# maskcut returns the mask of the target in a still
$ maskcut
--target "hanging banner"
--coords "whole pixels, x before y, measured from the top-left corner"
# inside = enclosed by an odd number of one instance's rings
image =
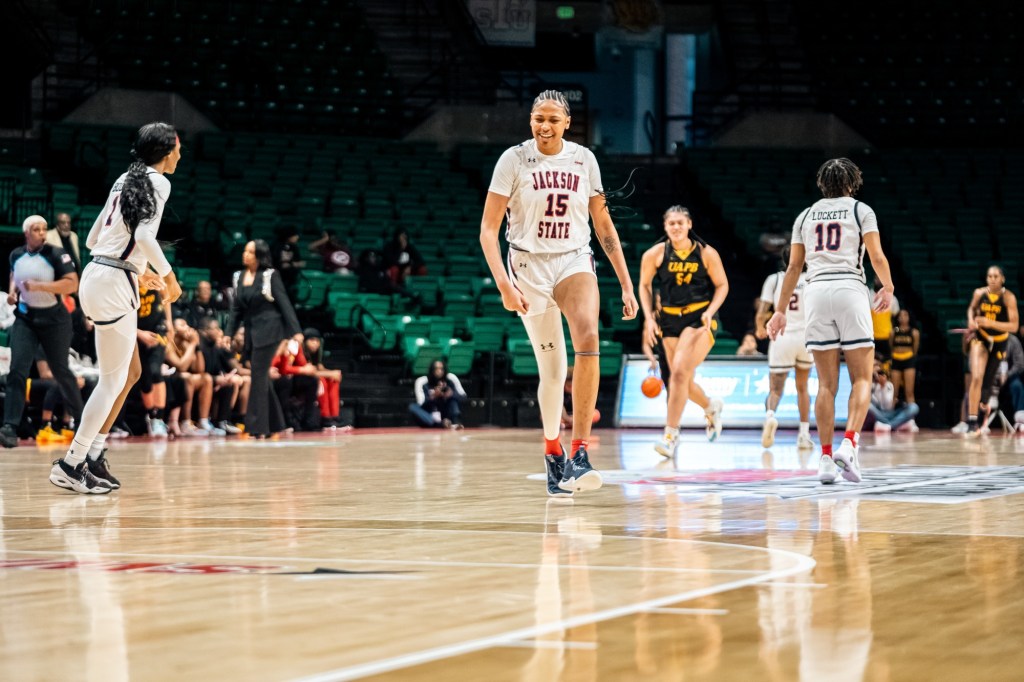
[[[481,32],[488,45],[496,46],[535,47],[537,13],[536,0],[466,0],[467,9]]]

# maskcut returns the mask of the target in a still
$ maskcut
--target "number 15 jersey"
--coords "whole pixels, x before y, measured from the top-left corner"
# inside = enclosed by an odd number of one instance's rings
[[[805,246],[805,259],[808,283],[823,281],[854,279],[866,284],[863,263],[864,248],[863,235],[878,230],[875,213],[869,206],[850,197],[840,197],[820,200],[801,213],[794,224],[791,242]]]
[[[589,245],[591,230],[589,223],[589,200],[603,190],[599,167],[593,153],[588,148],[563,139],[563,149],[559,154],[547,156],[539,152],[535,140],[531,139],[505,151],[496,164],[489,191],[508,197],[506,238],[513,248],[532,253],[568,253]]]

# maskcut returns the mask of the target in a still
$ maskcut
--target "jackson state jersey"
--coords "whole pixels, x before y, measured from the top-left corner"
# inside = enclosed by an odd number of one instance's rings
[[[103,209],[89,233],[86,243],[92,254],[122,259],[134,264],[140,274],[145,272],[147,263],[151,263],[155,271],[162,277],[166,276],[172,269],[156,238],[165,204],[170,194],[171,183],[164,175],[149,167],[146,172],[154,187],[156,210],[150,221],[140,222],[133,235],[124,220],[120,207],[121,192],[127,174],[122,174],[113,185]]]
[[[589,245],[591,229],[589,223],[589,200],[603,191],[599,167],[590,149],[563,139],[563,149],[559,154],[547,156],[539,152],[535,140],[531,139],[505,151],[496,164],[489,191],[508,197],[506,239],[513,248],[532,253],[567,253]]]

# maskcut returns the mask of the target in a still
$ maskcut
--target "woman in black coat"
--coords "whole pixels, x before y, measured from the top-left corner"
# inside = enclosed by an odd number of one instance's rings
[[[235,273],[235,295],[227,334],[232,337],[240,325],[244,325],[245,333],[244,356],[249,357],[251,370],[251,391],[245,422],[246,432],[254,437],[264,438],[275,432],[283,431],[285,427],[282,411],[269,377],[270,366],[281,341],[290,337],[302,344],[304,339],[294,310],[289,300],[280,274],[272,268],[270,249],[266,242],[257,239],[248,243],[243,253],[243,270]]]

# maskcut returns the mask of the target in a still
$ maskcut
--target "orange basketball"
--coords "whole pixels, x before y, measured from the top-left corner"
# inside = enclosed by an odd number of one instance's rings
[[[655,398],[662,392],[663,384],[660,378],[652,374],[646,377],[641,384],[642,393],[649,398]]]
[[[601,415],[600,411],[595,408],[593,415],[592,423],[596,423],[600,420],[601,416]]]

